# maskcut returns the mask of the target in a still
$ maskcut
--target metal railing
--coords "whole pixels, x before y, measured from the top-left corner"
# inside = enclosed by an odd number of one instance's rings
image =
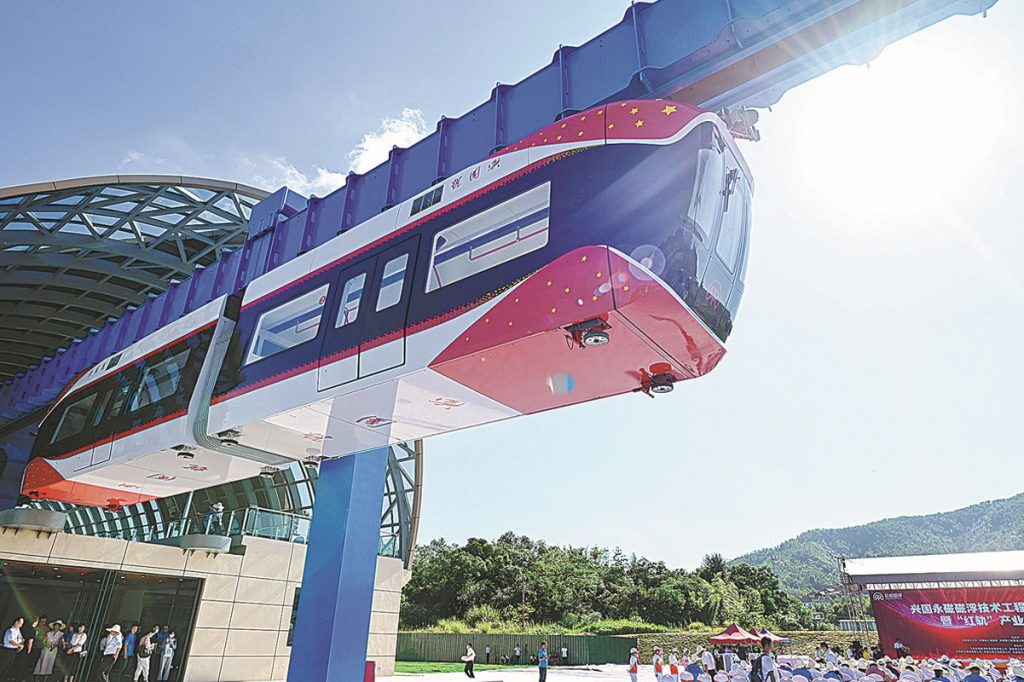
[[[225,510],[218,514],[196,512],[186,518],[137,525],[112,528],[113,520],[107,519],[69,528],[72,533],[147,543],[166,543],[188,534],[204,534],[228,536],[251,536],[303,544],[308,542],[311,517],[294,513],[268,509],[253,506],[234,510]],[[389,532],[382,528],[377,554],[386,557],[402,558],[402,539],[397,528]]]

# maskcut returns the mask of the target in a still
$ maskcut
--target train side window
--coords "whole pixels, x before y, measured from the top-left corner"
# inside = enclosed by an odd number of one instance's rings
[[[91,421],[91,426],[95,428],[99,426],[101,422],[108,419],[119,415],[130,390],[131,384],[123,377],[117,376],[114,378],[116,385],[110,388],[104,395]]]
[[[191,349],[187,348],[177,353],[143,369],[130,404],[129,412],[134,412],[140,409],[157,403],[174,395],[177,391],[189,357]]]
[[[427,192],[414,200],[410,215],[414,215],[440,202],[442,195],[444,186],[442,185],[432,190]]]
[[[249,364],[309,341],[317,337],[329,286],[325,285],[300,296],[262,314],[257,323],[255,332],[244,364]]]
[[[400,302],[409,255],[407,253],[390,260],[384,267],[381,280],[377,302],[375,310],[379,312]]]
[[[435,235],[426,287],[428,293],[542,248],[548,243],[550,204],[550,183],[545,183],[441,231]]]
[[[367,273],[364,272],[349,279],[345,284],[342,292],[341,301],[338,311],[335,327],[339,328],[348,324],[353,323],[357,320]]]
[[[94,391],[70,404],[65,409],[58,422],[50,441],[50,445],[64,440],[81,432],[87,423],[88,417],[96,400],[98,393]]]

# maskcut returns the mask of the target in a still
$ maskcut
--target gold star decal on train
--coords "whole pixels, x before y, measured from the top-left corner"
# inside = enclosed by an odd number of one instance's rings
[[[677,111],[677,106],[671,105],[667,105],[660,111],[668,116]]]

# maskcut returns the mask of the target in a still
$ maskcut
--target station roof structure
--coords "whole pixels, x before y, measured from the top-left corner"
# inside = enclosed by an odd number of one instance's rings
[[[851,585],[873,585],[927,583],[1002,581],[1024,579],[1024,551],[996,551],[990,552],[961,553],[851,559],[845,559],[842,563],[842,582]]]
[[[34,366],[129,309],[164,291],[172,282],[186,280],[197,265],[208,265],[245,241],[250,208],[269,194],[264,190],[237,183],[194,177],[163,175],[120,175],[91,177],[0,188],[0,383]]]

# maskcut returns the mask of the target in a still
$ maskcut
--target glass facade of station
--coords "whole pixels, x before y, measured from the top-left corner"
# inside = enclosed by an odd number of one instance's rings
[[[14,614],[35,618],[46,616],[50,623],[59,620],[66,625],[64,635],[85,626],[87,656],[57,652],[49,679],[63,679],[63,675],[75,675],[76,681],[97,679],[100,661],[96,653],[107,624],[118,623],[125,632],[134,624],[139,624],[141,632],[153,626],[168,626],[175,634],[178,644],[171,661],[170,681],[184,679],[184,667],[201,587],[199,579],[148,575],[100,569],[77,568],[3,560],[0,564],[0,612],[13,621]],[[34,669],[40,654],[31,653],[18,663]],[[151,659],[150,679],[156,679],[160,660],[155,654]],[[124,663],[128,680],[134,671],[135,660]],[[36,652],[42,652],[42,640],[38,636],[33,648]],[[4,628],[11,624],[5,620]]]

